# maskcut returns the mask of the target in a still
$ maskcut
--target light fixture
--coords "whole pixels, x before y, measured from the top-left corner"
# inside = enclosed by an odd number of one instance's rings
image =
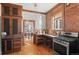
[[[37,7],[37,5],[38,4],[34,3],[34,7]]]
[[[37,3],[33,3],[31,9],[32,11],[33,9],[33,11],[37,9]]]
[[[69,6],[70,4],[71,3],[66,3],[66,6]]]

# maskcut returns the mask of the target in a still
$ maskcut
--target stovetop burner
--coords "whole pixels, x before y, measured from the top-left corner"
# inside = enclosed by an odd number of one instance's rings
[[[57,40],[62,41],[70,42],[76,40],[78,38],[70,37],[63,37],[59,36],[58,38],[57,36]]]

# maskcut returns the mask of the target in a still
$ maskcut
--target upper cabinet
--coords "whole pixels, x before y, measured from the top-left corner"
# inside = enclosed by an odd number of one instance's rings
[[[23,14],[21,13],[22,9],[21,11],[22,7],[21,6],[12,4],[6,3],[2,3],[2,15],[9,16],[21,16]]]
[[[4,24],[3,22],[4,26],[4,32],[6,32],[8,36],[10,33],[10,19],[6,17],[4,19]]]
[[[2,22],[2,26],[1,24],[2,28],[2,32],[6,32],[8,36],[9,35],[12,35],[21,33],[21,28],[22,14],[22,6],[8,3],[1,3],[1,16],[2,20],[1,18]]]
[[[13,7],[12,10],[12,15],[18,15],[18,8],[17,7]]]
[[[10,15],[10,7],[8,6],[3,6],[2,9],[2,14],[5,15]]]

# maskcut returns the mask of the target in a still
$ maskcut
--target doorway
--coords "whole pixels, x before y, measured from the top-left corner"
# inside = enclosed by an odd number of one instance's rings
[[[24,20],[23,23],[23,28],[24,38],[24,42],[29,42],[33,43],[33,35],[35,31],[35,21],[33,20]]]

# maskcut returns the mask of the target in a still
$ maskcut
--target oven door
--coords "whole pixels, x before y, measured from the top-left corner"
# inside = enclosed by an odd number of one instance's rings
[[[55,42],[54,43],[54,50],[61,55],[67,55],[67,47],[62,45]]]

